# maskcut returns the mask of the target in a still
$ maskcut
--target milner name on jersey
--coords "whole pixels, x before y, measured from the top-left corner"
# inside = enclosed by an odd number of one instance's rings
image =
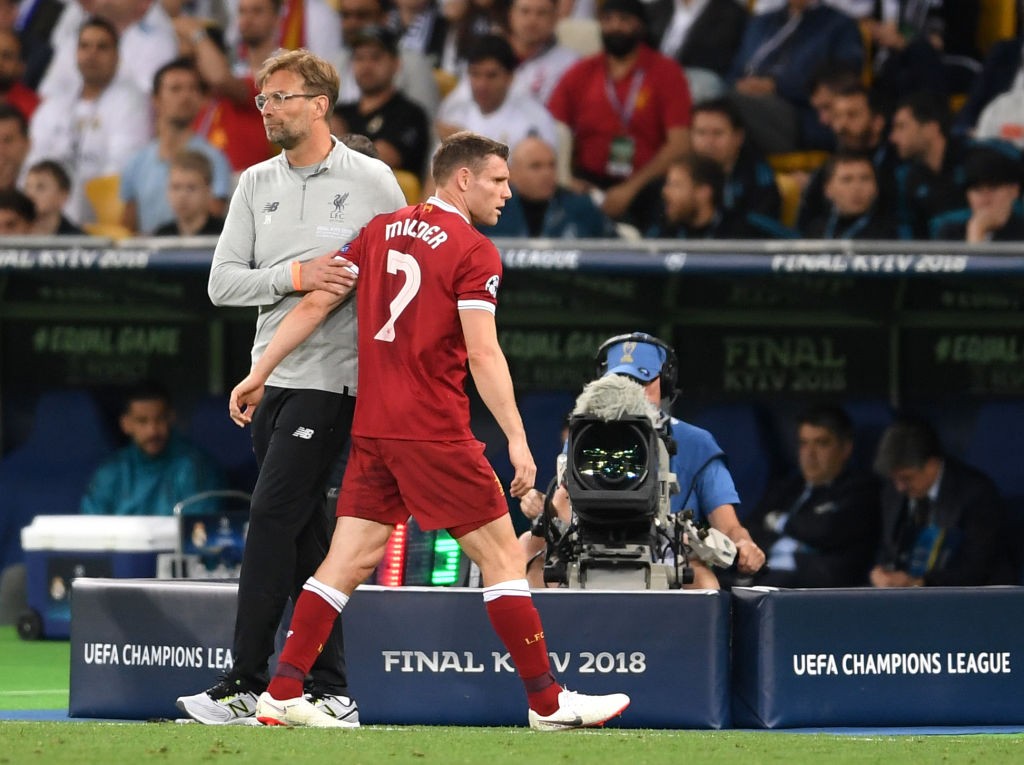
[[[399,236],[409,236],[423,240],[431,249],[435,249],[448,239],[448,234],[437,225],[432,225],[411,217],[401,220],[386,224],[385,229],[385,239],[390,239]]]

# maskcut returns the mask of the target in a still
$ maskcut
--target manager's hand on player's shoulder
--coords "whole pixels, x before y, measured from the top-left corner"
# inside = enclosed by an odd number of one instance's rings
[[[350,262],[335,253],[330,253],[301,263],[300,270],[300,285],[302,291],[323,290],[338,295],[347,295],[354,287],[358,277]]]

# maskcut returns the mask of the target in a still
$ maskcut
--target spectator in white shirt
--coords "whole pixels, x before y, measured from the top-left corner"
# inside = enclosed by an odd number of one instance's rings
[[[338,104],[359,100],[361,94],[352,72],[351,62],[352,54],[352,43],[365,28],[387,26],[381,0],[339,0],[340,27],[344,46],[337,58],[331,59],[339,73],[340,81]],[[400,54],[401,65],[395,79],[395,86],[402,94],[422,107],[431,120],[437,113],[440,98],[430,59],[422,53],[408,49],[401,49]]]
[[[140,150],[129,157],[121,173],[120,194],[125,206],[123,222],[127,229],[151,235],[156,228],[174,217],[168,190],[171,162],[182,150],[189,149],[203,153],[210,161],[211,208],[208,212],[223,217],[231,190],[231,168],[225,156],[192,130],[192,125],[201,108],[203,96],[199,72],[190,59],[175,59],[162,67],[155,76],[152,100],[156,122],[156,137]]]
[[[93,14],[110,22],[119,35],[120,65],[115,79],[131,83],[140,91],[149,94],[155,72],[163,65],[178,55],[178,44],[171,19],[158,0],[85,0],[69,0],[68,6],[54,31],[53,45],[55,52],[38,91],[40,96],[45,98],[77,91],[83,84],[76,65],[76,46],[71,40],[78,40],[78,32],[86,17]]]
[[[118,34],[112,23],[94,16],[86,21],[79,34],[76,50],[77,69],[82,83],[80,87],[47,98],[37,110],[30,125],[31,150],[26,163],[28,167],[43,159],[52,159],[62,164],[72,178],[72,188],[64,213],[76,223],[93,222],[96,216],[83,192],[84,184],[92,178],[119,174],[123,161],[150,139],[149,107],[146,97],[130,83],[114,79],[118,68]]]
[[[557,43],[555,28],[558,21],[558,0],[512,0],[508,18],[509,29],[507,38],[518,61],[512,85],[512,93],[531,96],[544,105],[562,76],[581,57],[578,53]],[[457,98],[467,101],[472,98],[467,76],[462,77],[453,92],[458,94]]]
[[[467,57],[468,69],[467,73],[472,97],[469,101],[459,98],[455,91],[441,104],[436,125],[438,136],[442,139],[461,130],[469,130],[505,144],[512,148],[526,136],[537,136],[552,146],[558,144],[554,120],[545,107],[531,96],[512,91],[512,84],[517,62],[508,40],[496,35],[485,35],[469,51]]]

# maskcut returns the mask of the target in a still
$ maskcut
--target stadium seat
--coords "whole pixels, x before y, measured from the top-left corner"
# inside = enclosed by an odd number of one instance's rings
[[[438,89],[439,97],[442,101],[458,84],[457,76],[443,69],[435,68],[433,71],[435,81]]]
[[[822,166],[828,159],[829,153],[825,151],[815,151],[809,150],[771,154],[767,156],[767,160],[775,173],[811,172]]]
[[[78,512],[82,495],[95,469],[114,449],[115,441],[102,411],[90,394],[79,389],[43,393],[36,404],[31,433],[26,441],[0,460],[0,494],[3,510],[0,514],[0,567],[21,561],[20,530],[39,514],[74,514]]]
[[[852,420],[854,428],[854,446],[852,461],[855,466],[865,470],[871,470],[879,440],[883,432],[893,421],[895,417],[894,407],[886,400],[879,398],[855,398],[842,402],[842,406]]]
[[[597,53],[602,50],[600,27],[596,19],[582,18],[563,18],[557,23],[555,33],[559,44],[576,52],[581,56],[589,56]]]
[[[994,480],[1006,499],[1016,498],[1024,502],[1024,467],[1021,456],[1024,452],[1024,401],[1016,400],[1002,401],[989,401],[981,404],[977,410],[972,429],[968,437],[963,457],[966,461],[982,470]]]
[[[730,472],[740,496],[742,506],[738,511],[741,517],[758,503],[773,472],[778,451],[774,446],[764,417],[754,404],[746,403],[711,404],[700,410],[691,420],[692,424],[707,430],[712,434],[725,453]]]
[[[964,456],[965,461],[980,469],[993,479],[1005,501],[1009,513],[1011,550],[1016,557],[1016,564],[1020,573],[1020,583],[1024,584],[1024,472],[1021,457],[1024,452],[1024,401],[1017,400],[983,402],[978,408],[970,435],[967,440]]]
[[[987,55],[994,43],[1014,37],[1017,32],[1017,19],[1018,13],[1017,0],[980,0],[976,43],[982,55]]]
[[[794,173],[776,173],[776,182],[781,198],[780,220],[785,225],[791,227],[796,226],[801,198],[802,188]]]
[[[91,235],[115,238],[123,238],[131,236],[133,232],[122,224],[124,205],[119,195],[119,175],[109,175],[90,179],[84,183],[84,192],[96,215],[96,221],[83,224],[84,230]]]
[[[188,435],[192,442],[206,451],[219,464],[232,488],[251,493],[255,484],[258,470],[252,446],[250,430],[237,427],[228,417],[228,397],[224,395],[210,395],[200,400],[192,410],[188,423]]]
[[[408,204],[413,205],[418,204],[422,198],[422,185],[419,178],[413,172],[402,170],[395,170],[394,174],[405,197]]]
[[[866,18],[858,21],[858,24],[864,51],[864,63],[861,77],[864,87],[870,88],[873,80],[873,68],[874,42],[871,33],[871,27],[874,22],[874,18]]]

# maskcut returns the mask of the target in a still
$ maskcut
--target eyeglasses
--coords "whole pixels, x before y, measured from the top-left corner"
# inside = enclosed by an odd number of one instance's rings
[[[287,100],[298,97],[309,98],[315,98],[323,94],[305,94],[301,93],[293,94],[275,92],[268,95],[262,93],[255,96],[254,100],[258,110],[262,112],[269,103],[274,110],[281,108]]]

